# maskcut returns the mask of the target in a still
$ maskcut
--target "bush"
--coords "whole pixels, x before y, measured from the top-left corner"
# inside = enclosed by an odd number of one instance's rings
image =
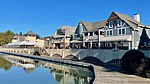
[[[150,62],[149,58],[146,58],[144,54],[145,53],[140,52],[142,51],[135,50],[131,50],[127,52],[123,55],[122,60],[122,67],[127,71],[132,74],[139,75],[139,76],[148,77],[150,73]]]

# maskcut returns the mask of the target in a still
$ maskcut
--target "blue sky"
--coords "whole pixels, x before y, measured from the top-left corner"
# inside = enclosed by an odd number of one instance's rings
[[[133,14],[138,13],[141,15],[141,23],[148,25],[150,25],[150,5],[149,7],[150,0],[0,0],[0,33],[9,29],[16,33],[22,32],[25,33],[30,30],[31,30],[36,33],[43,37],[53,35],[56,30],[57,29],[63,25],[75,26],[76,27],[79,21],[95,22],[96,21],[104,20],[108,18],[112,11],[114,11],[129,15],[129,16],[133,17]]]

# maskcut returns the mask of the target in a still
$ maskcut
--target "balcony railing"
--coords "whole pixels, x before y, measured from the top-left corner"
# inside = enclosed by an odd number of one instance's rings
[[[60,43],[62,41],[60,40],[53,40],[52,43]]]
[[[95,36],[85,36],[84,41],[91,40],[98,40],[98,35],[93,35]]]

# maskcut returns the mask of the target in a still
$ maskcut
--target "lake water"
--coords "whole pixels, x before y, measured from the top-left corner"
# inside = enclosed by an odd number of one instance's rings
[[[0,57],[0,84],[91,84],[92,82],[93,77],[93,73],[89,70],[86,68],[71,66],[66,65],[62,64],[58,64],[49,62],[42,61],[30,59],[19,57],[14,56],[10,55],[5,55],[1,54]]]

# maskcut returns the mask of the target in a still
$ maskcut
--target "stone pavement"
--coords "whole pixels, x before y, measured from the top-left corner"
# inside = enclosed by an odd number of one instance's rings
[[[95,73],[96,78],[95,79],[94,84],[150,84],[150,79],[148,79],[132,75],[126,74],[125,75],[125,71],[123,71],[121,67],[117,66],[114,67],[113,65],[108,65],[104,67],[96,65],[94,65]]]

